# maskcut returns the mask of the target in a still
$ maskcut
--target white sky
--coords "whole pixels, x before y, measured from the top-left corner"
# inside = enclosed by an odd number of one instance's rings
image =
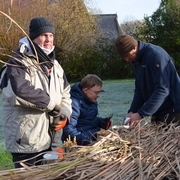
[[[161,0],[91,0],[94,8],[98,10],[99,12],[97,13],[106,14],[117,14],[119,23],[123,23],[125,21],[138,20],[142,20],[144,17],[144,15],[149,16],[150,16],[156,11],[160,4]]]

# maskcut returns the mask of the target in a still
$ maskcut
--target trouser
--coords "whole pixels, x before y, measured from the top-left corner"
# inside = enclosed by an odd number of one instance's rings
[[[47,150],[35,153],[10,153],[12,154],[12,158],[15,168],[19,168],[24,167],[17,161],[21,161],[26,160],[27,161],[22,162],[28,166],[37,165],[41,165],[42,163],[44,152],[49,151],[51,151],[50,147],[48,150],[47,148]],[[31,158],[33,159],[27,160],[25,159],[28,159]],[[38,155],[40,154],[42,153],[42,155]],[[38,157],[35,157],[36,156]]]
[[[157,123],[157,124],[161,123],[165,123],[167,125],[171,123],[175,123],[176,125],[180,126],[180,113],[175,113],[177,114],[174,113],[172,114],[168,114],[164,116],[159,117],[157,116],[152,116],[151,119],[152,124],[153,123]]]

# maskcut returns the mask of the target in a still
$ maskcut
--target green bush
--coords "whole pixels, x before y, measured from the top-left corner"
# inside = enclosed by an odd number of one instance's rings
[[[109,40],[105,39],[99,39],[95,45],[93,46],[87,45],[79,48],[72,52],[72,51],[67,53],[66,55],[67,55],[65,59],[62,63],[62,65],[65,71],[69,81],[73,82],[74,81],[80,80],[81,78],[87,74],[95,74],[99,76],[102,80],[113,79],[117,79],[132,78],[133,76],[133,70],[130,63],[128,63],[121,59],[120,58],[116,52],[113,42]]]

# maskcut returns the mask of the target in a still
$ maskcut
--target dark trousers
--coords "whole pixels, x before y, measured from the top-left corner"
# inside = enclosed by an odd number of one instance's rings
[[[163,123],[164,123],[168,125],[168,124],[173,123],[174,123],[178,126],[180,126],[180,113],[174,113],[172,114],[168,114],[164,116],[159,117],[157,116],[152,116],[151,121],[153,123],[158,123],[156,124]]]
[[[23,167],[20,163],[19,161],[21,161],[28,166],[37,165],[41,165],[43,162],[43,158],[44,152],[49,151],[51,151],[50,147],[48,150],[43,151],[35,153],[10,153],[12,154],[12,158],[15,168],[21,168]],[[28,159],[31,158],[33,159],[27,160],[25,159]],[[26,161],[24,161],[22,160],[24,160]]]

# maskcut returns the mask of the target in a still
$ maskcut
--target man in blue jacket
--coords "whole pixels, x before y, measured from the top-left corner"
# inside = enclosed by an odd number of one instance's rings
[[[139,123],[141,119],[148,116],[152,116],[151,121],[157,123],[162,122],[168,124],[172,122],[177,122],[180,126],[180,78],[176,70],[172,59],[164,49],[159,46],[144,42],[135,40],[134,38],[128,35],[123,35],[118,37],[115,44],[118,54],[128,62],[132,62],[134,68],[135,80],[135,88],[133,100],[129,110],[127,116],[131,118],[125,123],[131,126],[135,126]]]
[[[82,79],[81,82],[75,83],[71,88],[70,95],[71,93],[72,105],[72,113],[70,121],[68,125],[64,127],[63,132],[62,141],[66,141],[70,137],[72,141],[75,138],[78,145],[87,145],[91,143],[92,141],[96,141],[97,137],[97,132],[102,128],[106,130],[110,128],[111,122],[109,118],[105,118],[97,117],[98,113],[98,108],[97,99],[99,98],[100,94],[103,90],[101,89],[102,87],[102,82],[100,78],[96,75],[92,74],[89,74]]]

